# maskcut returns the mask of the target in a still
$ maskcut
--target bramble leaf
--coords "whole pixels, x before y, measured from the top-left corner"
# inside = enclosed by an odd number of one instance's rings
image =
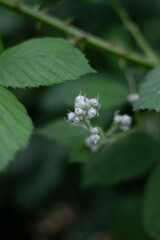
[[[32,121],[31,120],[27,113],[26,109],[24,107],[11,92],[2,87],[0,87],[0,171],[2,171],[14,157],[17,152],[24,149],[27,145],[31,134],[33,129]]]
[[[18,88],[30,87],[47,86],[67,81],[68,80],[76,80],[81,76],[89,73],[96,72],[89,65],[85,57],[82,52],[75,48],[67,41],[63,39],[57,38],[41,38],[39,39],[33,39],[20,44],[5,51],[3,53],[0,57],[0,85],[7,87],[20,87]]]
[[[160,66],[157,67],[149,72],[146,77],[145,82],[142,83],[140,87],[140,97],[135,106],[135,110],[144,109],[153,110],[157,110],[155,111],[160,112]]]
[[[144,200],[144,204],[143,208],[144,208],[143,216],[143,220],[145,228],[149,235],[155,239],[159,240],[160,238],[160,204],[159,206],[160,198],[159,188],[160,180],[160,163],[152,172],[145,189]]]
[[[154,162],[158,160],[160,155],[159,152],[159,146],[147,135],[143,133],[137,132],[138,133],[133,133],[117,142],[111,145],[107,146],[103,148],[89,161],[84,165],[84,169],[83,174],[84,175],[83,184],[84,186],[95,185],[109,185],[114,184],[133,178],[137,177],[147,172]]]

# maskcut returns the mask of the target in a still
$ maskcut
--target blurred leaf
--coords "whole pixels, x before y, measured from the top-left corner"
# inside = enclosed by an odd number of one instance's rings
[[[72,163],[77,162],[82,163],[87,161],[92,158],[92,154],[90,150],[86,147],[85,148],[84,143],[82,146],[74,148],[71,153],[69,161]]]
[[[33,127],[32,122],[30,118],[27,114],[26,110],[24,107],[11,92],[2,87],[0,87],[0,116],[1,114],[0,123],[0,170],[3,170],[14,157],[17,152],[24,149],[27,146],[29,138],[33,130]]]
[[[43,108],[51,111],[58,106],[58,107],[63,106],[68,106],[70,107],[74,105],[75,98],[80,92],[80,91],[84,94],[86,94],[88,98],[97,97],[95,96],[99,95],[99,100],[101,104],[101,109],[113,107],[118,107],[126,102],[127,94],[127,90],[126,86],[121,83],[115,81],[111,79],[108,79],[108,76],[95,74],[97,75],[93,76],[88,76],[74,82],[68,82],[64,84],[59,85],[49,89],[46,89],[42,96],[42,100],[41,100]]]
[[[1,36],[8,37],[12,34],[12,36],[16,33],[18,33],[24,28],[25,18],[12,11],[8,10],[4,8],[0,8],[0,32]],[[9,38],[9,42],[12,42],[12,39]]]
[[[142,223],[141,217],[141,213],[142,209],[141,206],[142,202],[141,195],[135,192],[129,192],[129,189],[127,189],[127,193],[120,193],[118,197],[115,201],[115,209],[113,214],[112,212],[112,226],[114,234],[116,234],[116,239],[123,240],[146,240],[147,236],[145,235]]]
[[[0,83],[2,86],[21,87],[21,88],[28,87],[33,87],[53,85],[55,83],[60,83],[69,80],[75,80],[83,75],[91,72],[95,72],[88,64],[86,59],[83,54],[79,50],[75,48],[67,41],[63,39],[53,38],[42,38],[38,39],[33,39],[20,44],[5,51],[4,51],[0,57]]]
[[[143,219],[145,228],[148,234],[155,239],[159,240],[160,238],[160,203],[159,205],[160,199],[160,194],[159,190],[160,182],[160,164],[158,164],[151,174],[151,175],[146,186],[144,197],[144,207]]]
[[[84,142],[85,137],[88,135],[88,131],[80,127],[75,126],[68,122],[64,119],[59,119],[43,127],[36,132],[54,141],[62,146],[69,148],[71,148],[71,149],[82,145]]]
[[[14,201],[19,207],[28,208],[37,208],[43,204],[47,200],[51,193],[55,194],[65,175],[66,155],[66,151],[60,147],[45,139],[45,138],[34,136],[25,152],[21,153],[18,157],[9,168],[9,178],[12,183],[12,187],[14,193],[12,197]]]
[[[152,110],[156,110],[158,113],[160,110],[160,66],[159,66],[155,68],[148,73],[145,79],[145,82],[141,84],[140,89],[140,98],[137,102],[135,106],[135,110],[144,109]]]
[[[95,185],[105,185],[114,184],[133,178],[137,177],[147,172],[153,164],[159,159],[160,155],[159,150],[159,146],[147,135],[143,133],[138,132],[129,135],[117,142],[109,146],[105,147],[101,150],[89,161],[84,165],[83,176],[84,174],[83,183],[84,186]]]

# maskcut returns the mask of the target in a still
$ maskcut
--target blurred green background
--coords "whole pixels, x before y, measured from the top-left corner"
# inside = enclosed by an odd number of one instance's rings
[[[79,46],[84,52],[92,67],[98,71],[97,75],[84,77],[79,80],[49,87],[44,87],[29,89],[10,89],[25,106],[34,123],[35,131],[26,150],[18,154],[16,158],[0,176],[0,238],[4,240],[8,239],[55,240],[144,240],[150,239],[145,232],[142,222],[142,216],[143,192],[149,172],[147,169],[143,174],[132,179],[126,179],[115,184],[104,183],[100,184],[82,184],[82,174],[83,164],[77,163],[75,158],[79,157],[76,153],[72,156],[74,163],[69,162],[71,153],[69,149],[55,141],[50,140],[37,134],[37,129],[55,120],[66,117],[68,109],[72,110],[75,96],[82,90],[89,97],[94,97],[99,93],[101,105],[99,124],[105,128],[109,126],[116,110],[126,113],[132,114],[132,108],[127,102],[128,87],[124,74],[121,70],[115,57],[98,52],[85,46]],[[33,7],[38,7],[46,11],[50,14],[64,20],[71,20],[74,25],[101,37],[130,51],[134,50],[141,51],[133,39],[110,6],[107,0],[22,0],[27,4]],[[43,36],[66,37],[47,27],[10,11],[0,7],[0,51],[29,39]],[[159,29],[160,15],[160,0],[136,0],[132,1],[124,0],[120,1],[132,18],[138,25],[145,36],[158,53],[160,52],[160,33]],[[156,122],[155,128],[151,132],[155,140],[159,142],[158,132],[160,119],[158,115],[150,114],[148,120],[148,114],[142,113],[143,127],[147,133],[150,129],[149,119]],[[138,86],[143,79],[146,69],[128,65],[128,70],[135,78]],[[60,134],[65,135],[61,130]]]

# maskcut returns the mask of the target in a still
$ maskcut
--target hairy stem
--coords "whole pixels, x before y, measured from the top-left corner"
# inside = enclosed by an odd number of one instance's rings
[[[110,43],[100,38],[95,36],[76,27],[66,24],[65,22],[47,14],[45,14],[38,10],[36,10],[32,8],[21,3],[18,4],[18,5],[13,2],[15,1],[5,0],[0,0],[0,5],[17,12],[44,24],[50,27],[78,40],[84,41],[86,45],[93,48],[103,52],[104,53],[110,53],[120,58],[126,59],[126,60],[140,65],[146,67],[151,68],[155,67],[158,63],[152,60],[147,59],[143,56],[140,55],[136,53],[132,53]]]
[[[110,3],[112,7],[118,15],[128,30],[132,35],[136,41],[139,45],[142,50],[151,58],[153,62],[158,63],[160,63],[160,61],[156,53],[155,52],[146,40],[135,23],[132,21],[128,14],[122,6],[120,5],[118,0],[109,0]]]

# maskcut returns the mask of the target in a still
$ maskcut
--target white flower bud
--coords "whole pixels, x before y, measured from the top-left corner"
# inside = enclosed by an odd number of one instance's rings
[[[126,114],[124,115],[122,115],[121,118],[121,124],[124,125],[128,125],[126,126],[131,125],[132,120],[131,117]]]
[[[85,97],[81,95],[78,95],[75,99],[75,103],[82,101],[84,101],[84,99]]]
[[[75,104],[75,108],[80,108],[84,110],[88,110],[90,106],[89,103],[89,99],[85,98],[84,99],[76,102]]]
[[[90,140],[90,136],[85,139],[85,143],[87,147],[91,147],[91,145],[92,145]]]
[[[97,115],[97,111],[93,108],[91,107],[88,112],[88,114],[87,114],[89,119],[91,119],[95,117]]]
[[[90,132],[92,133],[90,134],[96,135],[94,134],[99,134],[99,132],[98,128],[94,127],[95,128],[91,128]]]
[[[96,152],[98,150],[99,146],[100,145],[92,145],[90,149],[91,149],[92,152]]]
[[[75,117],[74,122],[75,123],[79,123],[80,122],[80,118],[79,117]]]
[[[121,123],[122,116],[120,115],[116,115],[114,118],[114,123],[117,124]]]
[[[121,129],[125,132],[129,131],[130,129],[130,127],[128,126],[121,126],[120,129]]]
[[[84,111],[80,108],[76,108],[75,110],[75,114],[79,116],[84,115]]]
[[[128,102],[131,102],[129,103],[134,104],[139,98],[139,94],[135,93],[131,93],[133,94],[129,94],[127,100],[128,98]]]
[[[70,121],[74,121],[75,119],[75,113],[73,112],[69,112],[68,115],[68,120]]]
[[[90,142],[93,144],[97,144],[99,141],[100,140],[100,136],[96,134],[97,135],[91,135],[90,138]]]
[[[97,99],[95,98],[93,98],[89,100],[90,106],[93,107],[97,108],[99,105],[99,103]]]

